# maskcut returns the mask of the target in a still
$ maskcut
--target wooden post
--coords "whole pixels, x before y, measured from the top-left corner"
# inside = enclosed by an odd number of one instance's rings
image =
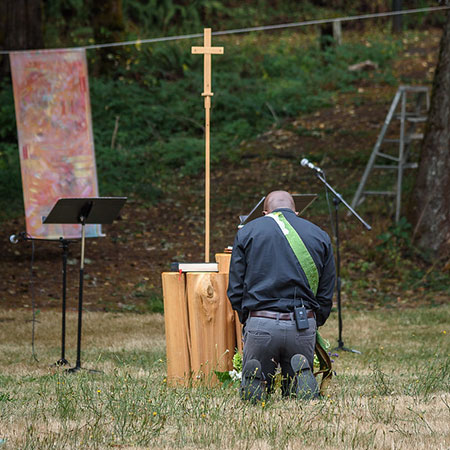
[[[228,277],[231,258],[231,253],[219,253],[215,255],[216,262],[218,263],[218,269],[219,273],[225,273]],[[228,283],[228,278],[227,280],[227,285]]]
[[[166,339],[167,371],[168,385],[186,384],[190,377],[191,371],[190,356],[191,350],[187,302],[187,295],[185,287],[186,282],[185,279],[186,275],[175,272],[162,273],[162,282],[164,302],[165,333]]]
[[[211,28],[204,28],[204,47],[192,47],[192,54],[204,54],[204,89],[201,95],[204,97],[205,117],[205,262],[209,262],[210,246],[210,116],[211,98],[214,94],[211,90],[211,54],[223,54],[225,48],[221,47],[211,47]]]
[[[231,370],[232,366],[231,361],[236,344],[233,315],[228,306],[228,300],[226,296],[227,280],[227,274],[213,273],[187,273],[187,280],[188,306],[190,320],[191,354],[191,369],[195,380],[209,384],[215,383],[214,370],[221,371]]]
[[[229,321],[234,323],[235,329],[236,343],[236,347],[241,353],[243,352],[242,331],[242,325],[239,320],[237,313],[232,310],[230,303],[227,298],[227,314],[231,314],[233,318]],[[229,274],[229,270],[231,259],[231,253],[220,253],[216,255],[216,261],[218,264],[219,273],[224,273],[227,275],[226,282],[227,287],[228,285]]]
[[[236,347],[241,354],[243,353],[243,349],[242,330],[243,326],[240,322],[238,314],[234,310],[235,321],[235,325],[236,343]]]
[[[333,37],[335,44],[339,46],[342,45],[342,22],[339,20],[337,20],[333,22]]]

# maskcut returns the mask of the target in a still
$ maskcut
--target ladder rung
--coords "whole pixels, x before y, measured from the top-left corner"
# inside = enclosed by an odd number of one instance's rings
[[[417,123],[422,122],[426,122],[427,118],[427,116],[418,116],[416,117],[406,117],[406,120],[410,122]]]
[[[370,195],[392,195],[392,196],[396,194],[395,192],[389,191],[364,191],[363,194]]]
[[[403,164],[403,168],[406,169],[417,169],[418,167],[418,163],[416,162],[412,162],[414,163],[409,163]]]
[[[377,155],[378,156],[391,160],[397,162],[400,160],[398,159],[400,158],[396,157],[380,152],[378,152]]]
[[[405,142],[408,142],[414,140],[422,140],[424,136],[423,133],[412,133],[405,136]],[[382,140],[383,143],[399,143],[400,141],[400,139],[395,139],[387,138]]]
[[[399,88],[400,91],[415,92],[428,92],[428,87],[424,86],[416,86],[404,85],[400,85]]]
[[[376,169],[393,169],[397,170],[398,168],[398,166],[396,165],[374,165],[373,167]]]
[[[405,112],[404,119],[411,122],[421,122],[426,121],[427,117],[422,115],[419,115],[415,112]],[[394,118],[399,119],[403,118],[401,113],[398,113],[394,115]]]
[[[373,168],[376,169],[381,169],[394,170],[392,169],[398,170],[398,165],[374,165]],[[403,164],[403,169],[415,169],[418,167],[418,163],[407,163]]]
[[[406,139],[407,141],[412,140],[422,140],[424,136],[424,134],[422,133],[414,133],[406,136]]]

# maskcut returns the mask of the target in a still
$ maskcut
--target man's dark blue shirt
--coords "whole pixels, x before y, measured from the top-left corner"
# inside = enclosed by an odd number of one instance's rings
[[[315,263],[319,277],[317,295],[313,293],[303,270],[289,243],[276,222],[272,218],[264,217],[253,220],[238,231],[233,247],[227,293],[233,308],[237,311],[241,322],[244,323],[250,311],[263,310],[270,310],[282,312],[291,312],[295,306],[300,306],[303,302],[306,307],[315,311],[318,326],[323,325],[331,312],[336,273],[331,242],[328,234],[312,223],[297,216],[290,208],[279,208],[274,211],[280,211],[300,236]]]

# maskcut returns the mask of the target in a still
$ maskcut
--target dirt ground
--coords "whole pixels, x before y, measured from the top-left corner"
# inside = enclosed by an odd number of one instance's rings
[[[329,182],[347,195],[346,200],[350,202],[398,85],[379,85],[362,81],[353,93],[340,94],[334,106],[309,115],[304,115],[280,128],[273,128],[253,142],[242,143],[242,160],[213,166],[211,174],[211,256],[232,244],[239,223],[238,216],[249,212],[262,196],[271,190],[280,188],[299,193],[318,193],[324,198],[323,188],[311,171],[300,167],[299,161],[305,156],[315,159],[326,171]],[[169,270],[171,261],[202,261],[204,236],[203,175],[182,179],[175,176],[171,185],[164,189],[163,196],[157,205],[146,207],[142,200],[130,198],[123,209],[120,218],[111,225],[102,227],[106,237],[87,240],[84,297],[85,308],[93,310],[131,310],[143,307],[152,297],[161,296],[161,272]],[[20,217],[1,223],[2,238],[0,242],[0,308],[32,307],[33,296],[37,308],[60,308],[62,285],[62,250],[58,242],[34,241],[33,283],[30,285],[32,245],[29,241],[14,245],[9,242],[9,235],[25,230],[24,218]],[[398,84],[419,84],[430,85],[437,59],[440,30],[431,30],[426,39],[409,41],[401,58],[394,62]],[[342,212],[343,267],[355,258],[351,245],[345,244],[358,234],[358,245],[369,245],[375,237],[376,229],[382,230],[387,218],[380,219],[375,212],[368,211],[365,219],[374,225],[375,230],[370,234],[353,225],[354,220]],[[67,292],[69,310],[77,307],[80,245],[76,242],[69,245]],[[322,226],[331,233],[328,215],[319,214],[314,204],[303,216]],[[212,123],[212,146],[214,141],[214,127]],[[354,158],[358,152],[362,158]],[[344,168],[341,163],[348,160]],[[307,132],[299,133],[299,128]]]

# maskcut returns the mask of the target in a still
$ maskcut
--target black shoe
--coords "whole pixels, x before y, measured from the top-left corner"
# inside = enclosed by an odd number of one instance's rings
[[[296,354],[291,359],[291,366],[296,375],[294,379],[291,394],[302,399],[311,399],[318,398],[319,394],[319,388],[306,357],[300,354]]]
[[[240,395],[243,400],[249,400],[254,403],[261,400],[263,395],[263,376],[260,363],[257,359],[252,359],[247,362],[243,368]]]

